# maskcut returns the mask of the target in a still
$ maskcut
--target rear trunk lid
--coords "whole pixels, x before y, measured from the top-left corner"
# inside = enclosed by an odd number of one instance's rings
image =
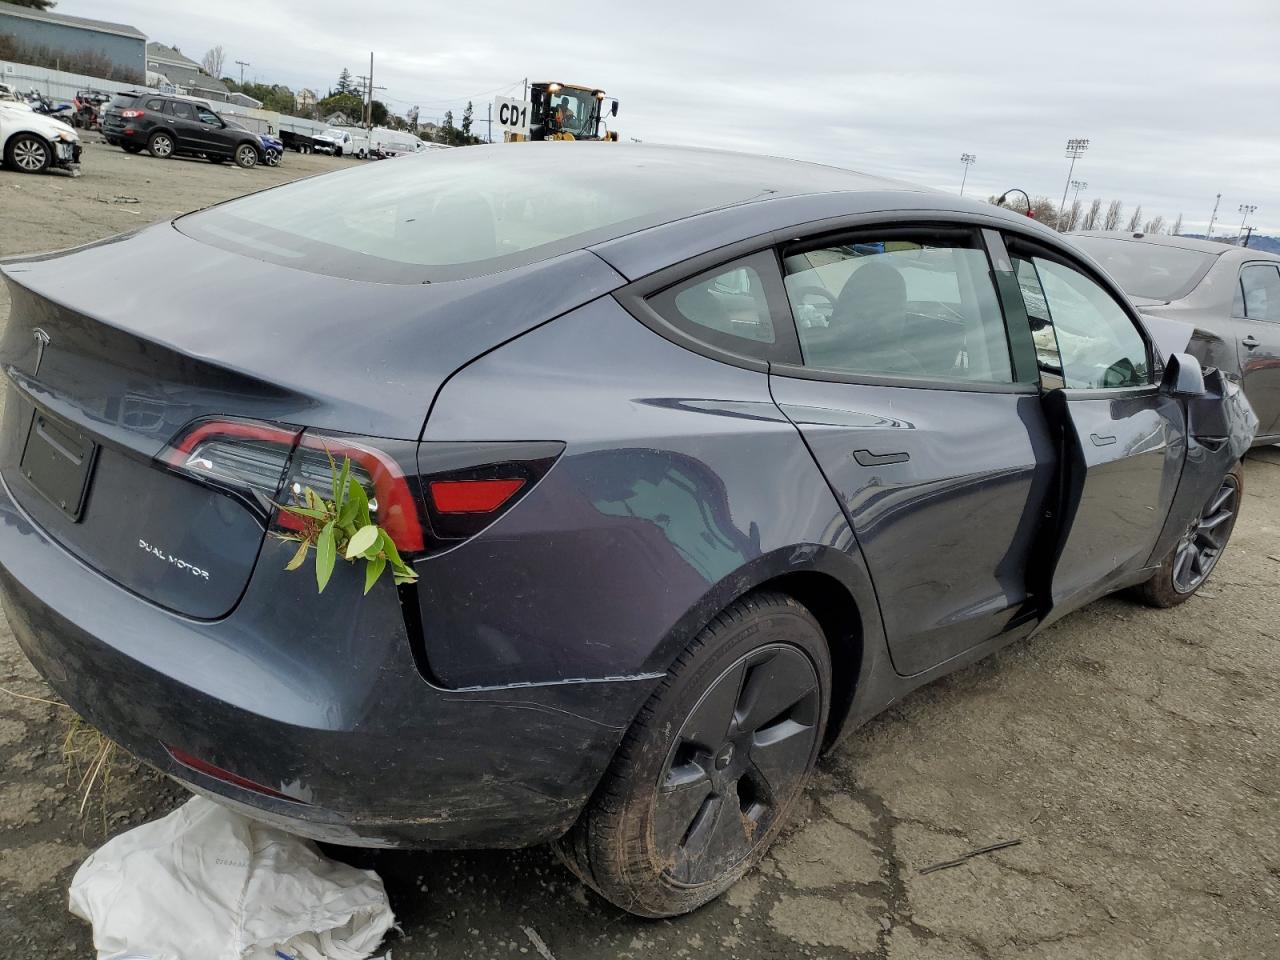
[[[93,568],[149,600],[192,617],[213,619],[231,611],[247,583],[265,534],[264,520],[247,505],[171,470],[160,455],[188,424],[205,417],[236,417],[400,440],[418,440],[435,392],[456,369],[490,348],[621,283],[619,276],[592,254],[580,252],[504,274],[439,284],[368,284],[277,266],[201,244],[165,224],[64,254],[9,261],[2,268],[11,296],[10,318],[0,345],[0,366],[8,378],[0,449],[0,474],[14,499],[52,537]]]

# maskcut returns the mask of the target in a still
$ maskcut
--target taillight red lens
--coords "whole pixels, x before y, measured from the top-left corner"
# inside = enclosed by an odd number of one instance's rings
[[[374,521],[386,531],[401,553],[421,552],[424,548],[424,537],[417,501],[404,470],[393,456],[368,442],[347,437],[307,432],[303,434],[292,460],[286,485],[285,496],[300,503],[305,488],[310,487],[323,498],[331,499],[332,471],[330,456],[339,464],[345,457],[351,460],[353,477],[364,485],[370,496],[370,505]],[[286,511],[278,511],[274,523],[286,529],[300,529],[300,519]]]
[[[121,112],[121,117],[131,119],[140,117],[144,115],[144,111],[140,109],[126,109]]]
[[[510,479],[488,479],[445,481],[433,481],[428,485],[436,511],[447,514],[462,514],[489,513],[501,507],[526,484],[524,478]]]

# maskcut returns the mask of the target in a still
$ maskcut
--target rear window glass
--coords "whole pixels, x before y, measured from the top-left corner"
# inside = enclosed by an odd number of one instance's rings
[[[384,282],[421,282],[487,273],[551,256],[713,208],[779,195],[842,189],[865,182],[858,174],[819,166],[698,151],[671,151],[609,143],[528,143],[434,151],[295,182],[181,218],[177,228],[193,238],[249,256],[332,276]]]
[[[1079,236],[1070,238],[1098,262],[1128,295],[1160,300],[1181,299],[1191,291],[1216,258],[1213,254],[1160,244],[1145,243],[1141,241],[1096,237]]]

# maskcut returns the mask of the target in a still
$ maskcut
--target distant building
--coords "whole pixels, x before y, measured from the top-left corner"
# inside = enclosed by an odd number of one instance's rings
[[[228,102],[238,105],[257,109],[263,107],[263,102],[241,92],[231,92],[228,97]]]
[[[198,63],[184,55],[176,49],[157,42],[148,42],[146,46],[146,68],[148,72],[161,75],[182,94],[226,102],[231,100],[231,93],[223,82],[206,74]]]
[[[145,79],[147,37],[132,26],[54,13],[0,2],[0,41],[10,48],[13,55],[39,66],[140,83]]]
[[[324,118],[324,122],[329,126],[340,127],[353,125],[351,121],[343,111],[337,111]]]
[[[309,114],[316,106],[318,102],[318,96],[316,92],[308,88],[304,88],[295,95],[295,100],[297,109],[300,114]]]

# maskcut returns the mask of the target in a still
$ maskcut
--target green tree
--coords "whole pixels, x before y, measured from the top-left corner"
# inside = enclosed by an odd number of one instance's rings
[[[317,113],[322,119],[336,112],[341,112],[350,120],[354,122],[360,122],[363,117],[363,101],[361,97],[351,92],[334,93],[320,101],[317,105]]]
[[[296,109],[296,99],[293,92],[287,86],[276,84],[249,83],[240,84],[232,78],[222,78],[225,85],[233,92],[241,92],[262,102],[263,108],[286,114],[293,114]]]
[[[471,139],[471,131],[473,120],[473,106],[471,101],[468,101],[463,114],[460,128],[463,142],[469,142]]]
[[[19,7],[27,7],[42,11],[47,11],[56,5],[56,0],[7,0]]]
[[[382,102],[377,100],[373,100],[371,106],[372,123],[379,126],[386,125],[390,116],[390,112],[386,105]]]
[[[349,70],[344,67],[341,72],[334,93],[343,94],[351,92],[354,88]]]

